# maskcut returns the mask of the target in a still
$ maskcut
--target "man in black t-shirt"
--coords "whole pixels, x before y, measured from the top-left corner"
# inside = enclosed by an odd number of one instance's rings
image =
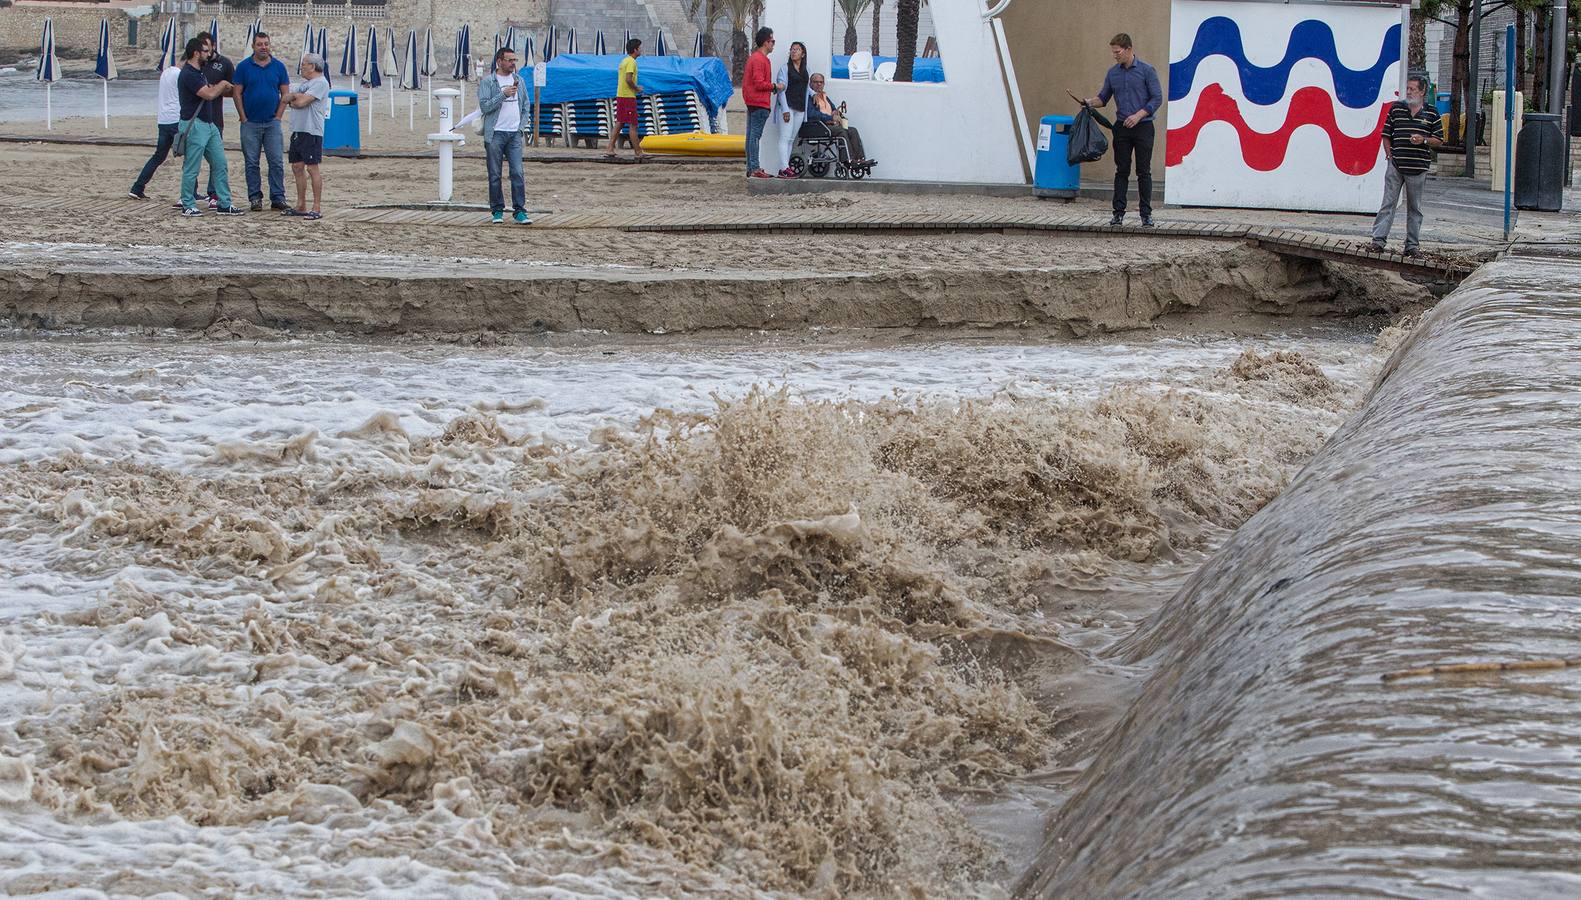
[[[180,121],[178,125],[178,138],[186,145],[182,169],[181,200],[184,217],[197,217],[203,214],[197,207],[196,190],[200,168],[205,162],[210,166],[211,180],[218,194],[217,211],[222,215],[239,215],[243,212],[233,206],[228,186],[227,168],[219,131],[215,124],[218,109],[231,94],[233,85],[226,81],[210,83],[204,73],[204,66],[212,52],[212,43],[207,35],[200,35],[188,41],[184,63],[177,80]]]
[[[1368,249],[1374,252],[1383,252],[1403,189],[1407,205],[1407,232],[1403,251],[1407,257],[1420,257],[1419,243],[1422,218],[1422,198],[1428,169],[1432,163],[1433,149],[1443,144],[1439,136],[1439,116],[1435,109],[1425,105],[1426,78],[1412,75],[1407,81],[1405,101],[1395,101],[1388,109],[1382,131],[1382,137],[1387,166],[1384,197],[1372,231],[1372,241]]]
[[[212,55],[202,68],[203,74],[210,84],[218,84],[222,82],[234,84],[235,65],[226,57],[219,53],[217,46]],[[213,123],[220,133],[223,141],[224,121],[223,105],[225,97],[230,97],[239,107],[240,99],[233,88],[228,94],[212,101],[212,111]],[[215,180],[215,171],[211,166],[207,188],[208,205],[211,210],[219,208],[219,197]],[[204,33],[200,37],[206,36],[212,41],[214,36]]]

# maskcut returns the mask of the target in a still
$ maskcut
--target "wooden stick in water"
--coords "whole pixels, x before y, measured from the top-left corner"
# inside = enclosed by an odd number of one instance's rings
[[[1461,663],[1430,666],[1386,673],[1381,676],[1381,680],[1386,683],[1408,678],[1431,677],[1443,674],[1454,674],[1559,669],[1574,667],[1581,668],[1581,657],[1571,659],[1558,658],[1516,661]]]

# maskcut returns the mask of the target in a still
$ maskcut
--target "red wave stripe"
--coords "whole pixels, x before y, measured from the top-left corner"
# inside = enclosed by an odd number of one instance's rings
[[[1387,103],[1380,107],[1378,122],[1370,135],[1351,137],[1339,129],[1333,110],[1334,99],[1321,88],[1309,86],[1297,90],[1291,98],[1285,122],[1278,131],[1266,134],[1252,130],[1242,118],[1238,102],[1227,94],[1218,83],[1204,88],[1197,102],[1193,119],[1185,126],[1167,130],[1166,166],[1177,166],[1194,149],[1200,129],[1212,121],[1225,121],[1234,127],[1239,134],[1243,158],[1247,165],[1258,171],[1273,171],[1284,162],[1291,134],[1298,127],[1310,124],[1322,128],[1330,137],[1336,167],[1348,175],[1362,175],[1375,168],[1380,154],[1382,126],[1388,111]]]

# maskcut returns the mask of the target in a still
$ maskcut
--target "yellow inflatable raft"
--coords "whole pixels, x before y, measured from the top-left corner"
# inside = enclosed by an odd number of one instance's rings
[[[745,157],[745,135],[715,134],[694,132],[681,134],[652,135],[642,139],[642,149],[645,153],[715,157]]]

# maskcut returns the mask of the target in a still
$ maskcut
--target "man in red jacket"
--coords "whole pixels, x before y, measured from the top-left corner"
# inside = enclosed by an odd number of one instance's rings
[[[755,33],[755,49],[746,63],[743,81],[743,98],[748,110],[748,121],[746,141],[747,172],[749,177],[766,178],[774,177],[761,168],[759,147],[770,113],[773,95],[783,90],[785,85],[772,81],[772,66],[769,56],[775,44],[772,28],[762,27]]]

